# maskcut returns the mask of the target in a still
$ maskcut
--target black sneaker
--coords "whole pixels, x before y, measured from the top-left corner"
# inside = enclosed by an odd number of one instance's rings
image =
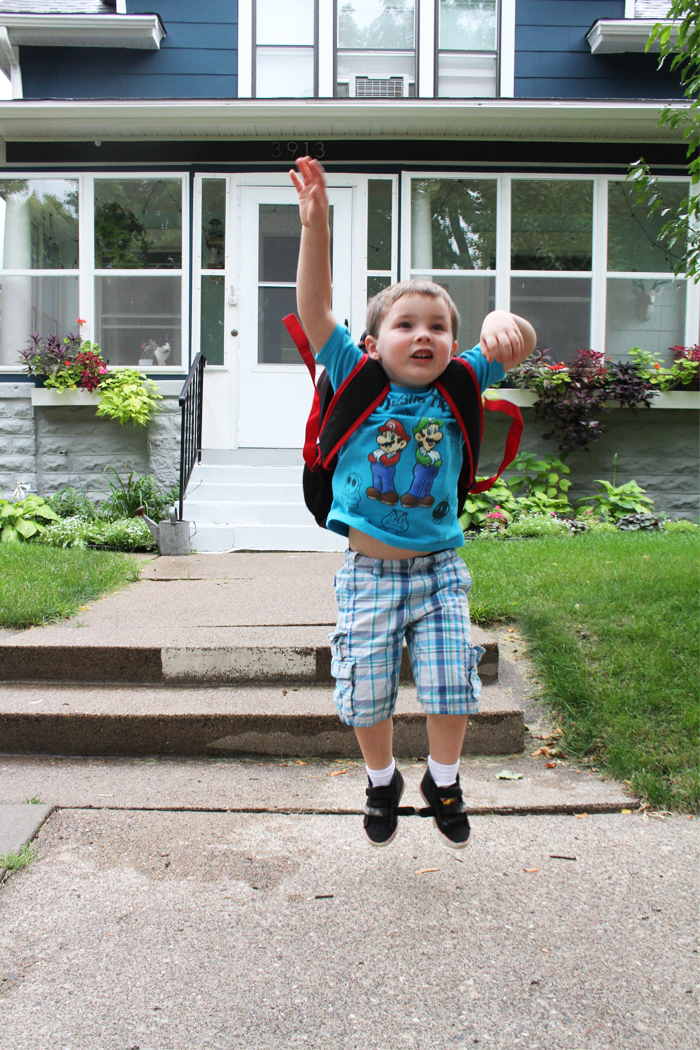
[[[432,815],[434,824],[447,846],[456,849],[464,848],[468,843],[470,832],[470,826],[458,775],[455,784],[445,787],[439,787],[435,783],[429,769],[427,769],[420,786],[421,793],[431,812],[424,815]]]
[[[368,777],[369,786],[366,790],[367,802],[364,808],[364,829],[369,841],[373,846],[382,847],[392,842],[398,830],[398,808],[404,789],[404,780],[397,767],[389,785],[373,787]]]

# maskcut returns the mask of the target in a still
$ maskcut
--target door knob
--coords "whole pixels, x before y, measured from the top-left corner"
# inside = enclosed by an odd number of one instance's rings
[[[237,335],[239,334],[237,329],[232,329],[231,332],[231,336],[235,337],[239,336]]]

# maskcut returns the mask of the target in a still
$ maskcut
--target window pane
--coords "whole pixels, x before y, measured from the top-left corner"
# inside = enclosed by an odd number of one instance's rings
[[[391,270],[392,266],[392,182],[388,180],[379,180],[369,179],[368,184],[368,221],[367,270]]]
[[[659,237],[660,230],[667,220],[656,214],[648,218],[645,205],[635,206],[636,191],[633,186],[619,182],[610,182],[608,192],[608,269],[637,272],[672,272],[678,259],[682,254],[679,244],[668,250]],[[664,183],[661,186],[666,206],[676,213],[680,211],[681,200],[688,194],[688,185],[684,183]]]
[[[438,97],[496,97],[496,56],[480,56],[444,53],[439,55],[438,64]]]
[[[412,49],[414,45],[414,0],[346,0],[339,4],[338,17],[338,47],[357,49],[363,48],[378,49]]]
[[[224,179],[211,179],[202,181],[202,226],[201,265],[202,269],[223,269],[225,264],[225,226],[226,184]]]
[[[179,179],[95,179],[95,268],[100,269],[180,269],[182,264],[182,183]]]
[[[298,48],[257,48],[256,84],[256,96],[260,98],[293,98],[314,97],[314,50]]]
[[[256,36],[258,45],[314,45],[314,0],[295,0],[293,4],[288,0],[257,0],[256,13]]]
[[[497,186],[495,180],[469,180],[446,179],[442,180],[412,180],[412,268],[439,269],[494,269],[496,261],[496,212]]]
[[[259,280],[266,282],[295,282],[301,232],[301,224],[298,207],[294,205],[269,205],[261,204],[259,212]]]
[[[607,282],[606,337],[606,354],[616,358],[628,359],[628,352],[631,347],[639,346],[648,352],[661,353],[670,364],[674,356],[669,351],[669,347],[685,344],[685,328],[686,282],[667,280],[632,280],[624,278],[609,278]]]
[[[105,358],[110,364],[135,366],[144,355],[143,345],[152,339],[159,347],[169,343],[171,350],[166,363],[170,366],[181,365],[181,276],[95,276],[96,336]]]
[[[367,281],[367,299],[368,301],[384,289],[390,286],[392,282],[390,276],[368,276]]]
[[[479,343],[481,328],[485,315],[495,308],[495,277],[470,275],[436,275],[427,272],[412,274],[413,278],[431,280],[445,288],[455,302],[461,318],[461,325],[457,336],[460,350],[468,349]]]
[[[536,329],[539,349],[550,349],[555,360],[572,360],[577,350],[590,348],[591,280],[582,278],[517,278],[511,279],[511,310],[530,321]]]
[[[15,269],[74,269],[78,267],[78,184],[77,180],[49,179],[2,179],[0,183],[0,268]]]
[[[440,0],[440,18],[439,45],[440,49],[457,50],[496,50],[497,43],[496,24],[496,0]]]
[[[202,276],[201,281],[201,313],[200,336],[200,350],[205,356],[208,365],[224,365],[224,309],[225,279],[223,275],[218,276]]]
[[[71,332],[78,334],[78,276],[36,275],[32,276],[5,276],[0,279],[0,364],[18,366],[18,353],[27,345],[30,333],[53,334],[62,337]]]
[[[592,211],[593,183],[565,180],[512,180],[512,222],[511,269],[562,270],[590,270],[592,262]]]
[[[260,286],[258,300],[258,359],[259,363],[282,364],[300,364],[301,360],[298,350],[282,322],[282,318],[288,314],[296,312],[296,289],[292,287],[273,288]]]
[[[337,63],[338,95],[365,97],[411,97],[415,95],[415,58],[413,53],[405,54],[386,52],[367,52],[342,52],[337,54]]]

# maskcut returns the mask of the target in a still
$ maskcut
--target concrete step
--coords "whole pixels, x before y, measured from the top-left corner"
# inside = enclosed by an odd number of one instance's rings
[[[62,635],[52,644],[31,644],[41,632],[25,632],[24,639],[12,638],[0,645],[0,683],[36,682],[105,683],[162,683],[174,686],[213,683],[332,683],[330,645],[326,638],[331,626],[313,628],[268,628],[226,627],[223,632],[233,645],[161,645],[141,646],[127,643],[109,646],[82,643],[80,633],[74,644]],[[473,642],[486,648],[479,665],[480,676],[485,683],[496,682],[498,674],[498,642],[473,627]],[[404,648],[400,680],[410,683],[412,676],[408,654]]]
[[[319,530],[318,526],[302,500],[279,502],[268,499],[266,493],[260,492],[260,499],[255,501],[245,500],[232,501],[222,500],[206,501],[194,498],[185,500],[183,514],[186,519],[195,522],[198,527],[212,524],[233,526],[235,528],[242,526],[291,527],[305,526]]]
[[[301,758],[331,756],[360,757],[353,730],[338,721],[331,687],[320,685],[266,685],[211,688],[135,686],[100,686],[5,684],[0,690],[0,737],[5,754],[228,756],[240,754],[288,755]],[[495,684],[482,689],[481,712],[470,717],[463,754],[513,754],[524,749],[524,711]],[[400,686],[395,722],[394,749],[397,757],[426,757],[428,748],[424,715],[416,698],[415,687]]]
[[[262,499],[272,502],[284,502],[288,503],[303,502],[301,484],[298,480],[287,483],[275,483],[264,481],[235,481],[223,480],[219,482],[202,479],[194,485],[191,480],[187,490],[187,502],[256,502]]]
[[[236,551],[277,551],[324,552],[346,550],[347,539],[317,526],[315,522],[311,525],[241,525],[199,524],[195,511],[188,515],[186,508],[184,517],[197,523],[197,532],[192,541],[192,549],[202,553],[222,553]]]
[[[301,481],[303,470],[302,465],[291,464],[287,465],[225,464],[219,464],[199,463],[193,469],[188,487],[188,491],[201,481],[216,483],[291,484]]]

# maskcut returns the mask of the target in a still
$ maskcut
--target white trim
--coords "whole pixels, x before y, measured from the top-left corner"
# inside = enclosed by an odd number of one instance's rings
[[[606,345],[607,309],[607,245],[608,223],[608,179],[599,177],[594,179],[593,194],[592,263],[590,347],[595,350],[602,350]]]
[[[67,139],[127,141],[170,140],[287,140],[292,129],[296,140],[352,137],[372,139],[487,140],[606,142],[683,142],[683,130],[658,125],[663,109],[684,113],[691,103],[682,100],[669,104],[664,100],[625,102],[614,100],[446,99],[342,100],[341,104],[332,99],[272,100],[243,98],[232,100],[33,100],[0,102],[0,137],[8,141],[63,141]]]
[[[645,19],[626,19],[620,20],[598,19],[586,35],[592,55],[596,55],[629,52],[644,52],[652,29],[657,24],[671,27],[672,37],[677,35],[677,23],[671,20]],[[658,39],[651,46],[650,51],[658,52],[660,47]]]
[[[636,0],[625,0],[624,19],[635,19],[635,12]]]
[[[511,283],[510,273],[511,255],[511,194],[512,180],[510,175],[506,174],[498,179],[497,198],[496,235],[496,259],[495,308],[510,311]]]
[[[700,410],[700,392],[692,391],[668,391],[660,393],[654,397],[651,403],[651,408],[666,409]],[[521,407],[531,407],[537,401],[537,393],[526,389],[500,388],[491,388],[487,396],[493,399],[504,400]],[[619,401],[607,401],[603,403],[606,408],[620,408]]]
[[[335,92],[334,75],[334,52],[335,46],[334,5],[333,0],[318,0],[318,95],[322,98],[326,97],[332,98]]]
[[[252,72],[253,50],[252,30],[253,20],[253,0],[238,0],[238,99],[250,99],[252,95]]]
[[[21,70],[19,59],[19,48],[11,40],[5,26],[0,25],[0,67],[9,79],[11,84],[12,100],[23,99],[23,92]]]
[[[116,0],[116,14],[126,14],[127,12],[126,0]]]
[[[166,34],[158,15],[81,15],[77,14],[43,15],[1,13],[0,24],[5,27],[13,43],[19,46],[49,46],[128,48],[157,50]]]
[[[419,5],[415,39],[416,45],[416,66],[417,86],[416,95],[421,98],[434,98],[436,94],[435,73],[436,39],[435,31],[436,27],[436,14],[435,5],[438,0],[420,0]]]
[[[515,35],[516,13],[516,0],[500,0],[500,30],[499,51],[500,73],[500,98],[514,98]]]

